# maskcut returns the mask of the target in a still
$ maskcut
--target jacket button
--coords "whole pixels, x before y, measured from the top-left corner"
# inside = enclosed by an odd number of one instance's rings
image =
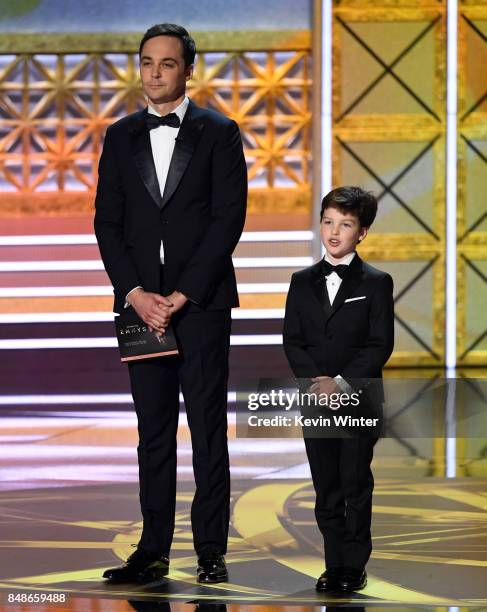
[[[326,338],[327,336],[327,340],[328,338],[329,340],[333,339],[333,334],[327,334]]]

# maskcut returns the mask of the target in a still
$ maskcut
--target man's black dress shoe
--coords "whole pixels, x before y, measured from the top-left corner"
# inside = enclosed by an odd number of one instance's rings
[[[102,576],[113,583],[128,583],[132,582],[141,583],[149,582],[157,580],[167,575],[169,570],[169,560],[168,556],[148,552],[142,549],[138,549],[129,556],[126,562],[123,566],[107,569]]]
[[[367,584],[367,573],[363,570],[352,568],[345,568],[339,580],[339,587],[340,591],[345,592],[351,592],[363,589]]]
[[[318,579],[315,587],[317,591],[322,592],[337,591],[341,590],[339,584],[339,580],[343,572],[343,568],[338,567],[336,568],[330,568],[325,571]]]
[[[228,573],[223,555],[216,553],[205,553],[198,559],[197,574],[197,579],[199,583],[216,583],[228,581]]]

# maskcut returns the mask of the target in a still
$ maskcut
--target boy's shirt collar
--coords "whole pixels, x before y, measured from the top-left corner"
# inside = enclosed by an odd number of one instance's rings
[[[355,250],[354,252],[350,253],[344,257],[340,260],[333,263],[328,257],[327,253],[325,252],[324,260],[333,265],[350,265],[356,254]]]

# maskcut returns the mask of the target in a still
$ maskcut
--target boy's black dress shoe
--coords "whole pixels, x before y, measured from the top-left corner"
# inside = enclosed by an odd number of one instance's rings
[[[148,552],[142,549],[138,549],[129,556],[126,562],[123,566],[107,569],[102,576],[113,583],[128,583],[132,582],[143,583],[157,580],[167,575],[169,570],[169,560],[168,556]]]
[[[317,591],[322,592],[336,591],[340,591],[341,589],[339,584],[339,580],[343,572],[343,568],[339,567],[327,569],[318,579],[315,587]]]
[[[199,583],[216,583],[228,581],[228,573],[223,555],[213,552],[209,553],[205,553],[198,559],[197,574],[197,579]]]
[[[352,568],[345,568],[342,574],[339,579],[339,587],[340,591],[345,592],[351,592],[363,589],[367,584],[367,573],[363,570]]]

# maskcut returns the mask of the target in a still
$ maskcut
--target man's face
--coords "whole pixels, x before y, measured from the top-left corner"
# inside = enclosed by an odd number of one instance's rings
[[[361,240],[367,235],[367,228],[361,228],[357,217],[349,213],[344,214],[337,209],[329,207],[325,209],[323,215],[321,223],[321,235],[323,244],[328,254],[337,259],[339,259],[354,251],[359,240]]]
[[[149,39],[143,46],[140,59],[140,73],[143,91],[153,104],[161,104],[173,101],[184,95],[186,87],[186,81],[191,78],[193,66],[185,67],[182,42],[178,37],[162,35]]]

